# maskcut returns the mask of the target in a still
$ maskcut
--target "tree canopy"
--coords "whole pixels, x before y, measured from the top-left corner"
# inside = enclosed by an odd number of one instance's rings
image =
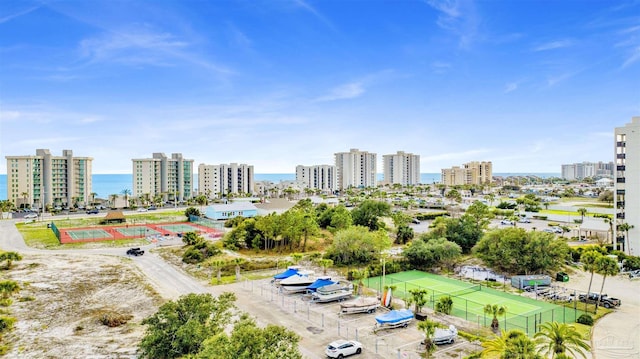
[[[333,243],[326,251],[325,257],[332,260],[338,265],[365,265],[372,261],[379,259],[382,250],[390,248],[392,242],[384,230],[370,232],[367,227],[359,226],[353,226],[336,232]]]
[[[462,251],[459,245],[444,238],[429,239],[428,236],[423,235],[409,244],[402,253],[406,260],[410,263],[412,267],[418,268],[427,269],[437,265],[443,264],[449,267],[461,255]]]
[[[476,255],[491,267],[507,273],[524,274],[544,273],[559,269],[565,262],[569,254],[569,247],[564,240],[556,239],[553,234],[544,232],[528,232],[520,228],[505,228],[487,232],[474,248]]]
[[[390,215],[390,205],[385,202],[370,200],[365,200],[357,207],[350,212],[353,220],[353,224],[355,225],[368,227],[370,230],[374,231],[380,228],[380,224],[378,222],[379,217]]]

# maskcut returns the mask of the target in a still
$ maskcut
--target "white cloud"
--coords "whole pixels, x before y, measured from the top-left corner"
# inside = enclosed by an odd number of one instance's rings
[[[517,82],[510,82],[505,85],[504,93],[509,93],[518,89],[519,85],[519,83]]]
[[[452,68],[451,64],[443,62],[436,61],[431,64],[434,73],[438,74],[442,74],[447,72]]]
[[[365,91],[363,83],[359,82],[351,82],[338,86],[334,88],[327,94],[316,99],[315,101],[320,102],[340,100],[347,99],[355,98],[361,96]]]
[[[34,6],[28,8],[6,16],[0,18],[0,24],[2,24],[9,21],[13,19],[30,13],[40,8],[40,6]]]
[[[302,0],[293,0],[295,4],[312,14],[323,23],[332,30],[336,31],[334,24],[312,6],[309,3]]]
[[[568,47],[573,45],[573,41],[566,39],[564,40],[558,40],[546,43],[541,44],[537,46],[532,50],[536,52],[545,51],[563,48]]]
[[[426,0],[427,4],[439,12],[438,18],[436,22],[438,26],[445,30],[450,32],[457,36],[459,40],[459,46],[463,48],[468,48],[477,35],[479,20],[472,1],[454,0]]]
[[[632,65],[640,60],[640,46],[637,47],[631,51],[631,53],[624,62],[621,67],[625,68]]]

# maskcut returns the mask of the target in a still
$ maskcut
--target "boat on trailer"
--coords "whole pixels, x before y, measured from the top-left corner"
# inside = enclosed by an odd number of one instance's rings
[[[336,284],[336,282],[331,280],[332,279],[328,276],[322,276],[317,278],[315,282],[305,288],[307,293],[309,293],[316,292],[318,288],[330,285]]]
[[[372,313],[376,311],[379,306],[380,308],[380,300],[376,297],[360,297],[340,303],[341,311],[340,309],[340,314],[368,313]]]
[[[308,287],[320,279],[315,277],[314,277],[312,271],[299,271],[299,272],[291,276],[280,281],[278,284],[281,288],[281,292],[289,294],[294,293],[306,292]],[[319,277],[327,280],[331,277],[323,276],[325,277]]]
[[[312,302],[327,303],[325,302],[341,301],[351,297],[353,290],[353,284],[347,281],[340,281],[335,284],[319,287],[315,292],[311,293],[312,298],[311,299]]]
[[[287,278],[297,273],[301,270],[301,266],[289,266],[287,270],[281,273],[274,275],[272,282],[278,283],[282,280]]]
[[[402,309],[400,310],[392,310],[385,314],[379,315],[375,317],[376,323],[374,328],[374,332],[379,330],[396,328],[401,327],[406,328],[409,324],[414,318],[414,314],[411,310],[407,309]]]

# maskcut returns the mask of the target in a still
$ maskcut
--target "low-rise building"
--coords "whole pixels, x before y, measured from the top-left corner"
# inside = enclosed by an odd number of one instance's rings
[[[214,204],[207,207],[205,211],[205,216],[210,219],[219,220],[224,220],[237,217],[243,217],[248,218],[257,216],[258,210],[256,206],[252,203],[246,202],[233,202],[235,203],[223,204]]]

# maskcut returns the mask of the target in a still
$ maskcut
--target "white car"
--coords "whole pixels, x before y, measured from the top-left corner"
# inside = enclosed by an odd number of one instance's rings
[[[517,222],[522,223],[531,223],[531,220],[527,218],[522,218]]]
[[[503,225],[513,225],[513,223],[509,220],[503,219],[505,220],[501,220],[500,224]]]
[[[141,207],[137,209],[137,212],[147,212],[147,209],[143,207]]]
[[[362,344],[359,342],[351,340],[337,340],[330,343],[327,347],[325,353],[329,358],[343,358],[355,354],[360,354],[362,351]]]
[[[30,213],[26,215],[23,217],[26,219],[34,219],[38,218],[38,214],[34,213]]]

